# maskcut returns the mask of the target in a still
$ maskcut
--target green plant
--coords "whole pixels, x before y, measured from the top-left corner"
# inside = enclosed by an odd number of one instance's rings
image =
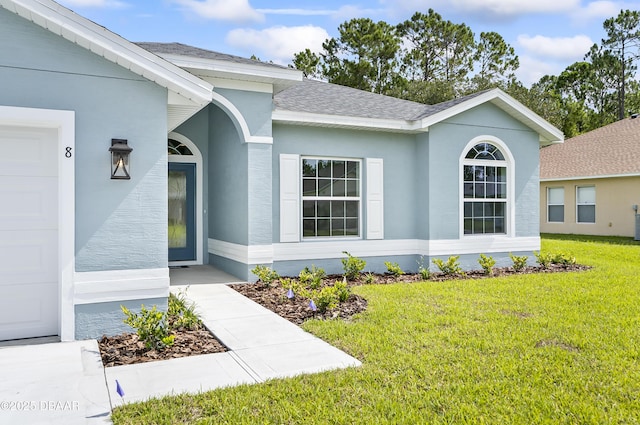
[[[396,262],[384,262],[388,272],[396,277],[404,274],[404,272]]]
[[[464,274],[459,264],[459,256],[450,256],[446,262],[438,258],[434,258],[432,261],[438,268],[440,271],[446,275],[453,275],[460,274],[460,275]]]
[[[518,272],[523,270],[527,265],[528,256],[517,256],[510,253],[509,255],[512,261],[514,271]]]
[[[572,265],[576,264],[576,258],[572,255],[567,253],[561,252],[556,254],[555,254],[552,261],[554,264],[567,265]]]
[[[341,261],[343,265],[343,267],[347,280],[352,280],[356,279],[359,274],[363,271],[366,265],[366,261],[360,258],[352,256],[351,254],[346,251],[343,251],[343,254],[347,255],[347,258],[343,258]]]
[[[431,274],[429,269],[427,265],[425,268],[424,260],[424,256],[420,256],[420,260],[418,262],[417,260],[418,266],[418,272],[420,275],[422,280],[429,280]]]
[[[299,279],[301,283],[306,285],[312,289],[318,289],[322,284],[322,280],[326,275],[324,269],[318,268],[314,265],[312,265],[312,268],[305,267],[299,274]]]
[[[345,302],[348,300],[351,293],[351,289],[348,284],[345,277],[342,281],[336,281],[334,285],[334,289],[337,298],[340,303]]]
[[[170,293],[168,300],[167,320],[170,328],[178,330],[182,329],[193,330],[199,329],[203,326],[201,320],[195,309],[195,304],[189,301],[186,297],[186,291],[181,291],[176,294],[174,293]]]
[[[259,281],[263,282],[268,286],[280,277],[277,272],[273,270],[269,267],[262,265],[256,265],[256,267],[250,271],[254,274],[254,275],[258,277]]]
[[[481,253],[478,262],[484,271],[485,275],[493,275],[493,268],[496,264],[496,260],[492,257],[491,256],[487,256]]]
[[[152,349],[161,350],[174,344],[174,335],[170,334],[167,317],[166,313],[157,310],[157,306],[154,305],[149,311],[143,304],[141,307],[140,313],[136,313],[121,305],[121,309],[126,316],[123,322],[135,329],[140,340],[144,342],[146,349]]]
[[[373,273],[369,272],[365,274],[364,281],[365,284],[373,284],[375,281],[375,276]]]
[[[318,312],[323,313],[336,307],[339,303],[338,297],[334,286],[326,286],[319,290],[314,291],[311,298],[314,300]]]
[[[553,261],[553,257],[550,253],[534,252],[535,257],[537,262],[541,267],[545,269],[549,267],[549,266]]]

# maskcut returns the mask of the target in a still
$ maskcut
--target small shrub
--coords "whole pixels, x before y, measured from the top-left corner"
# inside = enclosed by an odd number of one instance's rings
[[[337,298],[340,303],[345,302],[347,301],[351,293],[351,289],[348,285],[346,279],[341,280],[343,281],[337,281],[334,285],[334,289]]]
[[[561,253],[563,252],[556,254],[555,254],[552,261],[554,264],[567,265],[575,265],[577,261],[575,257],[573,255],[566,253]]]
[[[306,285],[312,289],[317,289],[322,285],[322,280],[326,275],[324,269],[320,268],[316,268],[314,264],[311,269],[305,267],[299,274],[299,279],[301,283]]]
[[[404,274],[404,272],[396,262],[384,262],[388,272],[396,277]]]
[[[339,302],[335,286],[327,286],[319,290],[315,290],[312,298],[314,301],[317,309],[321,314],[338,306]]]
[[[164,312],[158,311],[156,306],[154,305],[151,310],[147,309],[142,304],[140,313],[136,313],[129,310],[125,306],[121,305],[121,309],[126,316],[123,322],[135,329],[140,340],[144,342],[146,348],[149,349],[161,350],[174,344],[174,335],[170,334],[168,325],[167,316]]]
[[[514,271],[518,272],[523,270],[527,265],[528,256],[516,256],[511,253],[509,255],[512,261]]]
[[[176,294],[170,293],[168,301],[167,319],[170,328],[178,330],[181,329],[194,330],[199,329],[203,326],[201,320],[195,309],[195,305],[186,298],[186,293],[181,291]]]
[[[438,258],[434,258],[432,261],[438,268],[440,271],[446,275],[450,275],[463,274],[463,272],[459,264],[458,259],[459,261],[459,256],[450,256],[446,262]]]
[[[425,267],[424,262],[424,256],[420,256],[420,260],[418,262],[417,260],[418,266],[418,272],[421,277],[422,280],[429,280],[431,274],[428,267],[429,266]]]
[[[481,253],[478,262],[486,275],[493,275],[493,268],[496,264],[496,260],[492,257],[491,256],[487,256]]]
[[[256,276],[257,276],[259,280],[269,286],[273,281],[278,280],[280,276],[279,276],[277,272],[273,270],[269,267],[262,265],[258,265],[250,271]]]
[[[551,265],[553,261],[553,257],[550,253],[534,252],[534,254],[536,258],[537,263],[544,269],[546,269]]]
[[[375,283],[375,276],[373,273],[369,272],[365,274],[364,281],[365,284],[371,284]]]
[[[355,280],[359,274],[363,271],[366,265],[366,261],[360,258],[352,256],[349,252],[343,251],[343,254],[347,255],[347,258],[343,258],[341,261],[343,265],[343,267],[347,280]]]

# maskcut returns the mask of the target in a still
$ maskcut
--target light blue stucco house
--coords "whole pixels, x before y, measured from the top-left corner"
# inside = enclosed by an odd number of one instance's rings
[[[247,281],[255,279],[250,271],[256,264],[267,264],[283,275],[293,275],[312,263],[339,274],[344,250],[367,260],[367,271],[385,271],[383,261],[396,261],[403,269],[413,271],[433,258],[460,255],[465,267],[476,267],[479,253],[490,254],[504,263],[510,252],[530,254],[539,248],[539,146],[563,141],[561,132],[498,89],[437,105],[429,106],[305,79],[299,71],[178,44],[131,43],[50,0],[0,0],[0,335],[0,340],[57,334],[64,341],[122,331],[120,306],[167,305],[170,265],[210,264]],[[127,179],[112,179],[112,143],[123,140],[131,149]]]

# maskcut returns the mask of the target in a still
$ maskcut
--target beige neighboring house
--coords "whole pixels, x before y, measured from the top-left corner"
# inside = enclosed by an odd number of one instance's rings
[[[621,236],[636,236],[636,211],[640,202],[640,117],[634,116],[567,140],[562,144],[551,145],[540,150],[540,201],[541,233],[554,233]]]

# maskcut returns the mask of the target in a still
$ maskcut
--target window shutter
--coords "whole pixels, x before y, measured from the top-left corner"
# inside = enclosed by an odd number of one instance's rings
[[[366,158],[366,181],[367,185],[366,194],[366,203],[367,207],[366,214],[367,219],[366,228],[366,239],[384,239],[384,219],[383,188],[384,184],[383,173],[383,159],[379,158]]]
[[[299,155],[291,154],[280,154],[280,242],[300,242],[300,237],[300,159]]]

